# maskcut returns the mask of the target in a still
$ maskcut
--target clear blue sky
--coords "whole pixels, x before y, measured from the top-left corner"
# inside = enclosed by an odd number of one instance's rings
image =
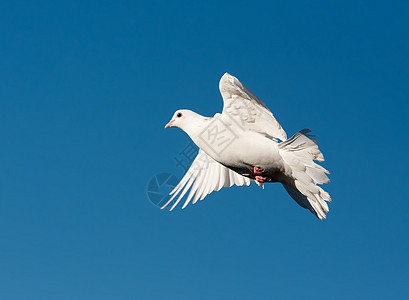
[[[0,289],[0,299],[294,299],[408,299],[408,220],[409,216],[408,184],[409,40],[409,5],[406,1],[235,1],[110,1],[2,1],[0,5]],[[163,128],[177,108],[188,108],[210,117],[223,107],[217,83],[225,71],[235,75],[268,105],[290,136],[302,128],[311,128],[318,138],[333,180],[326,188],[334,198],[327,221],[320,221],[295,203],[279,184],[269,184],[264,191],[257,187],[225,189],[184,210],[162,211],[149,202],[145,193],[150,178],[161,171],[171,173],[179,178],[184,174],[173,159],[190,141],[181,130]]]

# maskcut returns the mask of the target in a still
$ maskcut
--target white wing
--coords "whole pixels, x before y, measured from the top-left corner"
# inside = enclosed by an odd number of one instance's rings
[[[287,139],[286,133],[270,111],[262,101],[249,90],[235,77],[227,73],[225,73],[220,80],[219,87],[224,103],[223,111],[222,113],[227,115],[245,129],[261,133],[272,138],[277,138],[283,141]]]
[[[200,199],[200,200],[204,199],[207,195],[214,191],[218,191],[223,187],[230,187],[234,184],[238,186],[246,185],[246,186],[250,185],[250,179],[239,174],[231,170],[214,160],[203,151],[199,150],[198,154],[187,172],[177,186],[172,191],[170,195],[174,194],[167,203],[161,208],[163,209],[172,202],[175,197],[179,194],[179,198],[175,201],[170,210],[173,210],[189,189],[191,187],[190,192],[182,208],[185,208],[193,197],[193,205]]]

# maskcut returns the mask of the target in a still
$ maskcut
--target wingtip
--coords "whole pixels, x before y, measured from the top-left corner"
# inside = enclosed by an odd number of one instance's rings
[[[225,72],[221,78],[220,80],[222,81],[227,80],[232,81],[230,80],[234,80],[235,77],[227,72]]]

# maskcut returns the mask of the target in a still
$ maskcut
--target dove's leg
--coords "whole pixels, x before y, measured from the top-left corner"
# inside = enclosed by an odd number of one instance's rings
[[[262,175],[266,173],[265,170],[260,168],[256,166],[254,166],[253,169],[253,173],[256,175]]]
[[[259,176],[255,176],[255,180],[260,183],[264,183],[268,181],[267,179],[268,179],[267,177]]]
[[[264,169],[262,169],[256,166],[253,167],[253,172],[255,176],[255,180],[259,182],[259,183],[263,183],[267,181],[268,181],[268,177],[264,176],[267,175]]]

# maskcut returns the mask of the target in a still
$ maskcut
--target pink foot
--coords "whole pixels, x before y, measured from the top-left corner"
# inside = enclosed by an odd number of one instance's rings
[[[269,177],[266,176],[268,176],[267,172],[263,169],[256,166],[253,167],[253,172],[255,176],[255,180],[260,183],[263,183],[269,181]]]
[[[256,175],[263,175],[265,172],[265,170],[260,168],[256,166],[254,166],[253,169],[253,173]]]
[[[255,176],[255,180],[260,183],[264,183],[267,182],[267,177],[260,176],[256,175],[258,176]]]

